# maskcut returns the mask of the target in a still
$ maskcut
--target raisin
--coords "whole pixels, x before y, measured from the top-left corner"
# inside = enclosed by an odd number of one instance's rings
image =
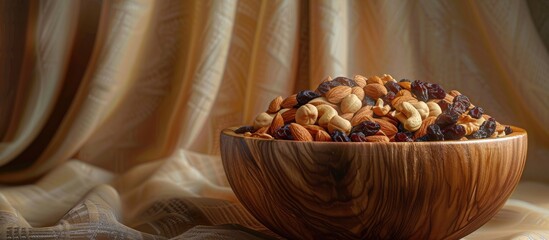
[[[441,99],[445,98],[446,94],[446,93],[442,87],[438,84],[428,84],[426,85],[428,92],[428,98],[431,99]]]
[[[411,82],[411,80],[407,79],[402,79],[398,82]]]
[[[441,130],[439,125],[435,124],[432,124],[427,127],[426,135],[428,140],[431,141],[440,141],[444,140],[444,135]]]
[[[234,131],[234,132],[238,134],[242,134],[246,132],[254,132],[254,127],[252,126],[243,126],[239,128]]]
[[[339,130],[335,130],[332,134],[331,136],[333,141],[336,142],[350,142],[351,140],[345,133]]]
[[[334,81],[325,81],[327,82],[323,82],[317,87],[318,88],[314,91],[322,95],[329,91],[331,88],[342,85],[341,83]]]
[[[425,135],[421,137],[415,139],[415,142],[420,142],[429,141],[429,139],[428,135]]]
[[[484,112],[483,108],[479,107],[475,107],[471,109],[468,114],[472,117],[476,119],[480,119],[482,116]]]
[[[365,106],[374,106],[376,105],[376,101],[371,98],[367,96],[364,96],[364,98],[362,102],[362,105]]]
[[[389,81],[385,83],[385,86],[389,93],[390,92],[391,92],[395,94],[399,92],[402,88],[400,85],[393,81]]]
[[[407,134],[403,132],[400,132],[398,133],[394,136],[394,140],[397,142],[413,142],[413,141]]]
[[[459,115],[464,114],[462,113],[466,112],[468,107],[462,102],[455,102],[450,105],[449,106],[446,111],[452,111]]]
[[[469,108],[471,104],[469,98],[467,96],[463,95],[458,95],[454,97],[453,101],[454,105],[456,102],[459,102],[463,104],[465,110],[462,112],[464,112]]]
[[[384,105],[390,104],[394,98],[395,98],[396,94],[390,91],[386,94],[386,95],[382,97],[383,102],[384,100]]]
[[[484,121],[477,131],[470,136],[470,138],[476,139],[480,139],[489,137],[494,134],[496,127],[496,122],[494,118],[489,118],[488,120]]]
[[[409,131],[405,129],[404,126],[400,121],[397,126],[397,132],[406,132]]]
[[[298,103],[297,105],[299,106],[307,104],[309,101],[315,98],[320,97],[320,94],[314,92],[310,90],[304,90],[297,93],[296,99]]]
[[[512,133],[513,133],[513,131],[510,126],[506,126],[504,129],[505,134],[508,135]]]
[[[460,115],[452,111],[445,111],[438,116],[435,121],[435,124],[442,128],[456,124],[458,120],[459,116]]]
[[[276,139],[291,140],[295,139],[294,138],[291,133],[290,127],[289,129],[290,124],[287,124],[275,130],[272,136]]]
[[[360,123],[353,127],[351,130],[352,133],[361,132],[366,136],[369,136],[374,135],[380,130],[380,126],[377,122],[369,121],[368,120]]]
[[[411,83],[411,90],[418,100],[426,102],[428,99],[428,90],[425,83],[419,80],[416,80]]]
[[[366,135],[364,133],[360,132],[355,132],[350,134],[350,138],[352,142],[367,142],[366,137]]]
[[[443,129],[442,130],[443,135],[445,140],[458,140],[465,136],[465,128],[461,125],[451,125],[453,126],[449,126]]]
[[[438,102],[438,104],[443,112],[444,111],[451,105],[451,104],[443,100],[442,100]]]
[[[358,86],[358,84],[353,80],[349,78],[343,77],[336,77],[336,78],[331,81],[334,81],[340,83],[342,85],[352,87]]]

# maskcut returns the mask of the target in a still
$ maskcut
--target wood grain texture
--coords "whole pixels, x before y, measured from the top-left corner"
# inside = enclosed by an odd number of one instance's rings
[[[273,231],[293,239],[458,239],[474,231],[485,223],[501,208],[516,186],[521,176],[526,159],[527,135],[523,129],[513,128],[515,133],[502,138],[465,141],[402,143],[334,143],[267,140],[240,137],[227,128],[221,134],[221,153],[228,180],[238,198],[254,216]]]

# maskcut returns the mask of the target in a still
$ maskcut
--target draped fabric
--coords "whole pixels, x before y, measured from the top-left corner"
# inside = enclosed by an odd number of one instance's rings
[[[457,89],[499,121],[524,128],[528,131],[528,158],[522,182],[504,208],[487,224],[465,239],[511,238],[549,238],[549,160],[549,85],[546,80],[549,75],[549,4],[545,1],[457,1],[263,0],[190,0],[172,1],[124,0],[106,1],[0,0],[0,183],[0,239],[49,239],[54,238],[109,239],[259,239],[279,237],[250,215],[235,197],[226,179],[219,154],[219,133],[224,128],[249,123],[277,96],[287,96],[299,90],[314,88],[325,76],[379,75],[387,72],[396,78],[420,79],[441,84],[446,90]]]

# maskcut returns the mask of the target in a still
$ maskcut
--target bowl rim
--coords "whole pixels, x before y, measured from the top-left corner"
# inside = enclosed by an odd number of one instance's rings
[[[263,142],[273,142],[296,143],[318,144],[335,145],[348,145],[352,144],[357,145],[407,145],[405,144],[419,145],[449,144],[461,145],[462,144],[489,143],[500,141],[509,141],[507,140],[522,138],[527,136],[527,132],[525,129],[510,125],[509,125],[513,131],[511,134],[502,137],[490,138],[467,140],[456,140],[434,141],[412,142],[330,142],[312,141],[308,142],[304,141],[287,140],[273,139],[266,139],[251,137],[246,137],[242,134],[238,134],[233,131],[244,125],[231,127],[226,128],[221,131],[221,135],[225,135],[233,137],[242,138],[246,140],[250,140]]]

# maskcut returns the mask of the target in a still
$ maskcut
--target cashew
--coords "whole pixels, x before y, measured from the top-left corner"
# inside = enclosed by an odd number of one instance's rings
[[[421,101],[420,101],[416,103],[411,103],[418,111],[422,119],[424,119],[429,116],[429,111],[430,111],[428,106],[425,102]]]
[[[417,130],[420,128],[422,121],[421,116],[417,109],[410,103],[406,102],[402,102],[404,103],[398,105],[396,110],[400,112],[394,116],[402,123],[405,129],[412,132]]]
[[[274,116],[271,115],[265,112],[261,112],[263,113],[258,114],[255,119],[254,122],[254,129],[256,129],[256,130],[263,127],[268,127],[271,123],[274,117]]]
[[[438,103],[434,102],[427,102],[427,105],[429,109],[429,116],[434,116],[436,117],[441,114],[442,111]]]
[[[359,110],[362,106],[362,101],[354,94],[350,94],[344,98],[343,99],[340,106],[342,113],[354,113]]]
[[[309,125],[314,124],[317,120],[318,115],[318,111],[316,107],[314,105],[310,104],[305,104],[298,108],[297,112],[296,113],[295,119],[298,124],[305,125]]]
[[[375,114],[379,116],[384,116],[387,114],[388,114],[391,109],[392,108],[388,105],[385,105],[384,107],[384,101],[380,98],[378,98],[376,102],[376,104],[372,109]]]
[[[330,121],[328,125],[328,127],[329,133],[333,133],[335,130],[339,130],[345,133],[345,134],[349,134],[350,131],[352,127],[351,123],[347,120],[338,115],[335,115]]]
[[[339,114],[338,113],[333,107],[332,107],[328,105],[318,105],[316,107],[318,111],[318,125],[322,127],[327,128],[328,124],[333,117]]]

